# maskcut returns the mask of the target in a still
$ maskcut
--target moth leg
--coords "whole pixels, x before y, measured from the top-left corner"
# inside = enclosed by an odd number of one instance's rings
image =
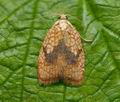
[[[86,39],[80,36],[80,37],[84,42],[88,43],[92,43],[94,41],[92,40]]]

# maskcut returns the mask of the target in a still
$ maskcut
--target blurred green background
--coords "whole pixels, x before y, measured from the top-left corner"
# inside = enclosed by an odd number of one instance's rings
[[[120,0],[0,0],[0,102],[120,102]],[[74,87],[66,86],[62,83],[55,84],[50,86],[42,86],[38,83],[37,72],[37,60],[39,53],[40,48],[46,33],[50,27],[54,24],[60,14],[66,14],[71,22],[85,39],[92,39],[94,42],[90,43],[83,42],[84,46],[86,59],[85,68],[85,79],[84,84],[78,87]]]

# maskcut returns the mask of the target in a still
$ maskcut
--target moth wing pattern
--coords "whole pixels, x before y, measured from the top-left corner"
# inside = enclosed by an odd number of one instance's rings
[[[61,20],[61,19],[57,21],[56,22],[48,32],[45,38],[39,55],[38,64],[38,73],[39,81],[45,85],[57,82],[57,81],[62,80],[65,82],[63,83],[74,85],[80,85],[83,78],[84,70],[84,53],[80,37],[80,35],[77,31],[68,20]]]
[[[49,84],[59,81],[59,76],[60,70],[58,69],[56,64],[50,64],[46,62],[45,51],[44,53],[44,48],[46,48],[46,53],[49,53],[53,51],[54,46],[55,46],[57,45],[60,38],[60,31],[59,26],[53,25],[52,27],[48,32],[46,36],[42,45],[42,47],[39,55],[38,64],[38,75],[40,82],[46,85],[47,84]]]
[[[67,31],[65,35],[66,35],[70,36],[65,38],[69,41],[66,41],[66,45],[71,49],[71,52],[78,56],[78,58],[75,64],[69,64],[65,67],[63,73],[64,71],[64,82],[68,84],[75,85],[80,85],[82,83],[84,71],[84,61],[85,63],[84,58],[84,53],[82,44],[81,40],[80,35],[76,29],[72,26],[70,22],[68,22],[68,26],[66,31]]]

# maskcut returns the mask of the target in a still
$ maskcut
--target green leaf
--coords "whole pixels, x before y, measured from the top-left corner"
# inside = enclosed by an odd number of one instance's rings
[[[64,102],[120,102],[120,1],[118,0],[0,0],[0,102]],[[92,39],[94,42],[90,43],[83,42],[85,51],[85,57],[86,61],[85,66],[85,76],[84,83],[78,87],[74,87],[66,86],[62,83],[52,85],[48,86],[42,86],[38,83],[37,72],[37,61],[42,42],[44,38],[47,31],[57,19],[58,15],[63,13],[68,15],[70,21],[76,28],[85,39]]]

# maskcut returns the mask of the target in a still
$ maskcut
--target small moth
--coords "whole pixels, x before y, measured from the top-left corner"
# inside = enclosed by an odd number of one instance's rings
[[[81,82],[83,78],[84,70],[84,53],[80,37],[80,35],[72,25],[67,19],[67,16],[63,15],[61,15],[58,21],[56,21],[54,25],[49,30],[46,36],[42,45],[38,60],[38,78],[41,83],[45,85],[50,84],[57,82],[61,80],[66,84],[75,85],[80,85]]]

